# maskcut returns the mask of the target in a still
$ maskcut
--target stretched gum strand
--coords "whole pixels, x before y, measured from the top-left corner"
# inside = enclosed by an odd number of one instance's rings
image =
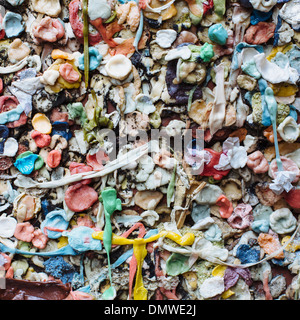
[[[115,235],[116,234],[112,233],[111,243],[117,245],[133,245],[134,254],[136,258],[137,262],[137,267],[136,282],[134,292],[134,300],[147,300],[147,291],[144,286],[142,277],[141,268],[145,257],[147,253],[146,244],[157,240],[162,237],[165,237],[170,239],[182,246],[192,245],[195,239],[195,235],[192,233],[188,233],[183,236],[178,235],[174,232],[168,231],[163,231],[146,239],[141,238],[131,239],[127,239],[123,237]],[[95,232],[91,235],[94,239],[103,240],[104,236],[104,230],[99,232]]]
[[[280,157],[278,142],[277,135],[276,119],[277,113],[277,103],[274,97],[274,95],[273,90],[269,87],[267,87],[265,91],[265,98],[270,115],[271,120],[274,134],[274,143],[276,156],[276,160],[278,169],[278,171],[283,171],[283,166]]]
[[[89,84],[89,35],[88,16],[88,0],[84,0],[82,1],[83,19],[83,32],[84,52],[84,69],[85,83],[85,87],[87,88]]]

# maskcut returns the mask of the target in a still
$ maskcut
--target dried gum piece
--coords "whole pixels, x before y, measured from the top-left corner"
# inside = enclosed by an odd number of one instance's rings
[[[272,235],[264,233],[261,233],[258,238],[257,240],[260,247],[269,255],[275,252],[281,248],[281,246],[279,240],[272,236]],[[282,250],[281,252],[277,254],[274,258],[279,259],[283,259],[284,257],[284,253]]]
[[[52,130],[52,126],[50,121],[47,116],[41,113],[37,113],[32,119],[32,124],[33,128],[43,134],[50,134]]]

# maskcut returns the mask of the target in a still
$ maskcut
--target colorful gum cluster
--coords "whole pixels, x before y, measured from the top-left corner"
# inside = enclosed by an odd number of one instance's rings
[[[0,269],[5,271],[6,289],[0,288],[0,300],[24,299],[79,300],[299,300],[300,240],[299,224],[300,202],[300,101],[299,88],[300,66],[300,2],[296,0],[275,1],[249,0],[234,1],[158,0],[73,0],[67,3],[56,0],[30,0],[30,6],[23,5],[23,1],[8,0],[1,3],[0,62]]]

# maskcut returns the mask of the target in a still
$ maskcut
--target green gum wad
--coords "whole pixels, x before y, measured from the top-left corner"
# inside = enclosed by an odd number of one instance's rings
[[[225,45],[228,37],[228,35],[227,31],[220,22],[211,26],[208,31],[208,35],[210,40],[220,45]]]
[[[117,194],[115,189],[111,188],[107,188],[102,191],[100,196],[99,199],[103,204],[105,211],[111,215],[114,211],[122,209],[121,200],[117,198]]]
[[[76,103],[68,104],[67,106],[69,117],[72,120],[79,118],[80,124],[83,125],[85,124],[87,120],[87,116],[83,106],[81,102],[74,102]]]
[[[201,47],[200,54],[201,59],[205,62],[209,62],[214,55],[213,46],[212,44],[206,43]]]
[[[213,1],[214,5],[214,12],[219,16],[223,16],[225,14],[226,8],[226,1],[224,0],[215,0]]]
[[[174,253],[170,255],[166,262],[166,272],[168,275],[175,276],[186,272],[189,271],[190,268],[188,264],[189,257],[178,253]]]

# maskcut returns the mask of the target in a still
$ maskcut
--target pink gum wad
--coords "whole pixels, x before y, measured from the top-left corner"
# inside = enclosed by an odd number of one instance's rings
[[[298,182],[298,181],[300,177],[300,171],[297,164],[292,160],[286,157],[282,156],[280,158],[282,162],[283,170],[288,171],[294,172],[296,175],[295,179],[291,182],[295,183]],[[270,165],[270,175],[273,179],[275,176],[275,174],[278,170],[277,162],[276,159],[272,161]]]
[[[31,136],[34,140],[37,146],[37,147],[42,148],[49,146],[51,142],[51,136],[49,134],[45,134],[38,132],[40,131],[35,130],[33,132],[32,130]]]
[[[46,246],[48,239],[48,237],[42,233],[43,232],[39,229],[35,229],[29,222],[25,222],[21,223],[18,223],[15,230],[14,236],[19,240],[26,242],[32,242],[32,244],[36,247],[40,249],[44,249]]]
[[[269,166],[268,162],[264,156],[261,151],[256,151],[249,155],[248,156],[247,165],[253,172],[258,174],[267,172],[269,170]]]
[[[220,207],[219,211],[222,218],[229,218],[232,214],[233,210],[233,206],[229,199],[224,195],[222,195],[217,199],[216,204],[216,205]]]
[[[244,229],[250,226],[250,225],[253,220],[254,219],[252,213],[251,215],[252,209],[252,207],[248,204],[244,204],[242,203],[237,205],[232,214],[227,220],[227,221],[230,225],[233,228],[240,229]]]
[[[33,35],[38,42],[50,42],[52,43],[57,41],[63,37],[65,33],[64,27],[58,19],[53,19],[49,17],[46,17],[41,20],[39,24],[35,25],[32,30]]]
[[[63,63],[65,64],[60,65],[59,70],[59,72],[63,79],[70,83],[74,83],[78,81],[80,76],[79,75],[75,70],[74,70],[72,65],[68,63]]]

